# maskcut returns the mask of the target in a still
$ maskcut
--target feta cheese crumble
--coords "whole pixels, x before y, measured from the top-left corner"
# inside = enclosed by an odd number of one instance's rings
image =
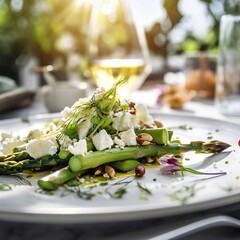
[[[14,148],[22,145],[25,144],[23,141],[16,139],[5,139],[2,143],[2,153],[4,154],[8,154],[12,153]]]
[[[133,129],[129,129],[129,130],[121,132],[118,134],[123,142],[128,146],[137,145],[136,136],[136,135]]]
[[[73,140],[69,137],[70,136],[64,135],[65,136],[60,139],[59,140],[60,147],[61,149],[65,149],[69,147],[69,146],[75,144],[73,143],[77,142],[77,139],[73,139]]]
[[[101,88],[97,88],[95,91],[94,96],[96,101],[97,101],[102,98],[103,94],[107,91],[102,87]]]
[[[3,132],[1,134],[1,142],[5,141],[4,140],[13,138],[13,135],[11,133]]]
[[[83,122],[78,126],[79,130],[78,132],[78,136],[80,140],[86,138],[87,135],[89,131],[93,124],[91,122],[91,118],[88,118],[87,120]]]
[[[81,140],[78,140],[80,141],[74,143],[74,144],[69,146],[68,149],[73,155],[78,155],[85,156],[85,155],[87,152],[87,143],[85,139]]]
[[[106,130],[102,129],[99,133],[95,134],[92,138],[93,143],[97,150],[103,150],[109,148],[113,145],[113,141],[106,131]]]
[[[58,147],[56,140],[53,138],[47,138],[45,139],[37,139],[31,140],[28,144],[26,148],[27,153],[32,157],[35,159],[37,159],[46,155],[53,155],[57,153]]]
[[[65,120],[66,119],[71,118],[74,114],[74,113],[73,109],[69,107],[65,107],[63,110],[62,112],[61,110],[61,114]]]
[[[121,112],[117,114],[117,116],[112,119],[113,122],[112,127],[118,131],[125,131],[132,128],[139,128],[139,122],[138,118],[134,115],[128,112]]]
[[[152,117],[149,113],[149,111],[147,107],[143,104],[136,104],[135,107],[136,111],[136,115],[142,123],[151,123],[153,122],[153,118]]]
[[[114,140],[113,140],[116,145],[116,147],[123,148],[125,146],[125,142],[122,140],[116,137],[115,136]]]
[[[40,129],[35,129],[31,130],[28,134],[27,139],[30,139],[28,140],[33,139],[37,139],[41,138],[44,134]]]

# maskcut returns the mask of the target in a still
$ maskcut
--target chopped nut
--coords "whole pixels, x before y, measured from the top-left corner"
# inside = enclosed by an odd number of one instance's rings
[[[136,139],[137,143],[141,145],[149,145],[153,139],[152,136],[146,133],[142,133],[140,134],[136,137]]]
[[[163,127],[163,124],[157,120],[154,120],[155,125],[159,128]]]
[[[135,175],[138,177],[142,177],[145,173],[145,169],[143,165],[140,165],[136,167],[135,170]]]
[[[155,126],[151,123],[144,123],[144,126],[147,128],[154,128]]]
[[[130,111],[129,112],[134,115],[136,114],[135,102],[134,104],[134,102],[130,102],[129,107],[130,107]]]
[[[135,104],[136,105],[134,102],[130,102],[129,105],[130,108],[135,108]]]
[[[94,171],[94,175],[97,176],[102,175],[103,171],[103,166],[98,166]]]
[[[104,173],[103,176],[105,178],[110,178],[110,176],[106,173]]]
[[[147,159],[147,163],[152,163],[156,161],[156,157],[148,157]]]
[[[114,168],[110,167],[112,166],[106,165],[105,168],[105,173],[107,173],[110,178],[113,178],[115,176],[115,172]]]

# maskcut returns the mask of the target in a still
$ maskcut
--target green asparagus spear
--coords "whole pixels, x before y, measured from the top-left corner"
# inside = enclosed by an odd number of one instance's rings
[[[50,167],[58,165],[66,166],[68,163],[69,159],[61,159],[57,156],[59,155],[52,156],[48,155],[38,159],[27,159],[20,161],[8,161],[0,162],[0,174],[4,174],[7,175],[19,172],[21,172],[24,170],[40,169],[44,167]]]
[[[119,171],[124,172],[130,171],[136,168],[136,167],[140,165],[140,162],[136,161],[138,160],[133,159],[131,160],[125,160],[111,163],[110,166],[111,166],[115,169]]]
[[[146,156],[160,156],[169,153],[176,155],[189,151],[193,151],[205,153],[217,153],[222,151],[229,147],[229,145],[223,142],[218,141],[204,142],[196,141],[198,142],[192,142],[188,144],[155,145],[142,146],[132,147],[127,147],[123,149],[116,148],[103,151],[95,152],[90,153],[84,157],[75,156],[70,160],[73,161],[69,167],[68,166],[55,172],[52,174],[43,178],[38,181],[38,185],[42,188],[46,190],[53,190],[64,183],[73,178],[82,174],[83,174],[85,168],[86,169],[93,168],[102,164],[122,160],[129,159],[131,154],[133,157],[131,158],[135,159],[140,158]],[[80,171],[76,171],[76,167],[74,173],[71,169],[71,165],[74,167],[75,163]]]
[[[81,175],[82,173],[83,175],[84,171],[75,173],[70,170],[68,166],[56,171],[51,174],[46,176],[41,179],[38,180],[38,186],[45,190],[55,190],[60,186],[62,185],[69,180]]]
[[[97,166],[108,163],[118,161],[130,159],[138,159],[143,157],[160,156],[170,153],[174,155],[178,155],[182,153],[190,151],[194,151],[204,153],[215,153],[220,152],[229,147],[229,145],[220,141],[202,142],[196,141],[198,142],[192,142],[189,144],[178,144],[156,145],[138,146],[130,147],[126,147],[122,149],[117,148],[109,149],[102,151],[91,152],[84,156],[74,156],[70,159],[69,164],[70,169],[74,172],[78,172],[79,171],[97,167]]]
[[[138,135],[142,133],[146,133],[152,136],[153,139],[152,142],[158,144],[164,144],[168,143],[169,139],[169,133],[167,129],[165,128],[158,128],[156,129],[137,129],[136,128],[135,133]]]
[[[58,153],[59,158],[62,159],[66,159],[72,156],[72,154],[67,150],[64,149],[62,150]]]
[[[15,161],[17,162],[31,157],[29,155],[26,151],[22,151],[20,152],[13,153],[6,155],[0,155],[0,162],[11,161]]]

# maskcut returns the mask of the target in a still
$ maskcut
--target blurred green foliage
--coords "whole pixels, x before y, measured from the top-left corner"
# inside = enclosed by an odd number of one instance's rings
[[[171,54],[180,54],[185,52],[198,51],[216,51],[218,47],[218,39],[219,33],[220,19],[222,15],[227,14],[240,15],[240,0],[198,0],[206,5],[207,12],[212,19],[213,23],[205,37],[199,38],[195,37],[192,32],[186,32],[184,41],[176,46],[171,42],[169,36],[172,31],[179,26],[184,17],[179,10],[179,5],[182,0],[163,0],[163,6],[166,11],[166,17],[163,22],[158,22],[154,23],[151,29],[146,32],[147,39],[151,50],[153,54],[161,56],[166,57]]]
[[[69,52],[73,51],[81,53],[84,53],[86,40],[86,29],[80,26],[88,23],[91,11],[91,5],[85,0],[81,0],[81,5],[77,6],[74,0],[63,1],[55,0],[0,0],[0,75],[5,75],[18,80],[18,69],[19,65],[23,64],[23,60],[22,56],[33,56],[37,58],[40,66],[52,64],[56,61],[60,61],[64,65]],[[63,45],[59,40],[66,32],[76,40],[72,42],[71,47],[59,46]]]
[[[88,24],[91,12],[92,6],[88,0],[81,0],[78,7],[75,0],[62,1],[58,0],[0,0],[0,75],[5,75],[18,80],[18,66],[24,62],[22,56],[34,55],[38,60],[40,65],[52,64],[57,61],[65,66],[70,53],[77,53],[84,56],[86,52],[86,36],[88,29]],[[209,14],[213,20],[213,24],[207,35],[201,39],[197,39],[191,32],[187,33],[184,41],[179,46],[173,46],[169,37],[172,30],[177,27],[184,17],[179,10],[179,4],[181,0],[159,0],[159,4],[162,4],[166,11],[166,18],[161,22],[154,23],[151,29],[146,31],[146,35],[150,51],[156,55],[166,57],[170,54],[182,53],[186,51],[195,50],[203,50],[216,49],[218,45],[219,22],[221,15],[226,13],[235,14],[240,14],[240,0],[199,0],[206,5]],[[221,14],[215,11],[216,4],[223,6],[223,10]],[[64,33],[69,42],[65,46],[60,40],[64,37]],[[79,63],[84,65],[84,60]]]

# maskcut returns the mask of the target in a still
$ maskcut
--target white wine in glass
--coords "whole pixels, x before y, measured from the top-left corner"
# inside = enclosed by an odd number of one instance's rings
[[[133,91],[139,89],[151,71],[151,68],[149,60],[149,54],[143,29],[135,22],[134,22],[130,7],[127,0],[100,0],[93,11],[90,25],[89,44],[89,70],[92,78],[96,85],[108,89],[117,81],[126,76],[130,77],[127,83],[119,89],[119,93],[122,97],[129,98]]]

